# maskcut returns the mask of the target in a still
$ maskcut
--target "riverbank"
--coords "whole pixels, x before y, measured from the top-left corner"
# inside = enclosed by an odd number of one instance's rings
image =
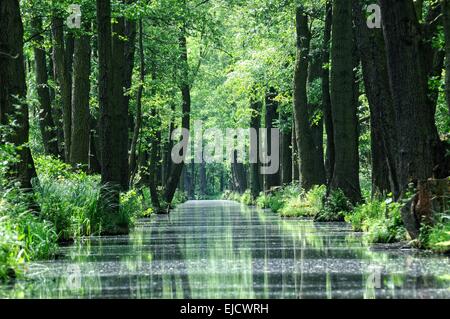
[[[105,215],[100,204],[100,193],[102,189],[99,176],[86,174],[83,170],[73,168],[69,165],[51,157],[45,156],[35,158],[36,169],[40,178],[33,181],[33,192],[24,193],[14,185],[3,183],[0,191],[0,280],[10,280],[23,275],[23,265],[27,262],[39,260],[53,259],[58,250],[58,246],[72,243],[86,237],[103,235],[105,229],[111,230],[112,218],[114,218],[114,225],[119,225],[121,229],[116,231],[117,234],[127,234],[134,226],[137,219],[150,216],[153,212],[150,197],[149,190],[144,188],[139,190],[134,189],[122,193],[120,199],[120,207],[118,216]],[[177,193],[172,204],[176,205],[184,201],[184,197]]]
[[[438,253],[448,254],[450,250],[450,227],[449,204],[439,213],[435,213],[434,222],[432,226],[421,225],[419,238],[412,240],[403,224],[401,212],[403,204],[395,201],[390,197],[380,198],[366,198],[364,203],[354,206],[345,197],[341,191],[332,192],[326,198],[326,186],[317,186],[305,193],[295,185],[276,188],[272,192],[262,193],[256,198],[252,198],[250,191],[240,194],[232,192],[225,192],[223,198],[239,202],[251,206],[257,206],[261,208],[268,209],[284,218],[301,217],[308,217],[317,222],[333,222],[337,221],[350,223],[354,232],[364,232],[364,240],[371,244],[386,244],[403,243],[395,247],[402,247],[406,246],[429,250]]]
[[[27,277],[16,281],[14,286],[0,285],[0,296],[8,298],[103,298],[210,299],[293,298],[450,298],[449,257],[410,249],[373,249],[362,240],[362,234],[353,232],[349,224],[341,223],[315,223],[311,220],[281,217],[268,211],[228,201],[188,201],[172,211],[170,215],[153,215],[149,218],[138,220],[129,235],[105,237],[90,237],[77,244],[59,249],[60,257],[56,260],[28,263]]]

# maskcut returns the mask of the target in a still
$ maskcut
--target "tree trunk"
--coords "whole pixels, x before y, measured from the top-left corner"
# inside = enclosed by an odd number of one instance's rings
[[[175,122],[174,124],[175,116],[174,118],[175,108],[175,104],[171,102],[171,113],[169,126],[168,131],[168,141],[166,145],[164,163],[164,171],[165,173],[163,177],[163,183],[167,183],[168,177],[169,179],[171,169],[172,167],[171,152],[174,144],[172,138],[171,140],[172,133],[175,127]]]
[[[23,41],[23,27],[20,10],[19,2],[16,0],[1,0],[0,5],[0,104],[0,124],[7,128],[0,138],[2,143],[11,143],[16,147],[19,161],[10,165],[9,174],[11,179],[20,183],[21,188],[28,190],[32,189],[31,179],[37,176],[31,152],[27,144],[29,136],[29,121],[28,106],[24,103],[26,98],[27,92],[24,64]]]
[[[253,198],[258,197],[261,191],[260,176],[260,163],[259,159],[260,141],[260,135],[261,119],[262,103],[259,101],[251,101],[251,105],[252,115],[251,120],[250,127],[256,131],[256,136],[250,136],[250,145],[252,145],[257,154],[253,154],[254,158],[256,159],[256,163],[250,163],[250,183],[251,191]]]
[[[200,195],[204,197],[206,194],[207,196],[207,178],[206,163],[207,162],[203,161],[202,162],[200,165],[200,169],[199,173],[200,177]]]
[[[131,149],[130,154],[129,164],[131,173],[131,180],[134,176],[136,171],[136,160],[137,142],[139,138],[142,122],[142,100],[146,70],[145,69],[145,57],[143,43],[143,28],[142,19],[139,22],[139,53],[140,63],[139,78],[140,82],[137,94],[136,101],[136,119],[134,122],[134,127],[133,136],[130,149]]]
[[[368,29],[366,23],[362,5],[358,2],[354,2],[354,11],[356,30],[356,35],[358,47],[361,58],[363,75],[365,86],[365,91],[368,99],[370,110],[371,140],[372,172],[372,194],[388,194],[391,190],[394,194],[398,194],[398,185],[395,172],[395,160],[394,155],[396,150],[393,146],[395,143],[393,110],[392,99],[389,84],[385,47],[382,31],[378,29]]]
[[[334,132],[331,108],[330,83],[330,47],[331,39],[332,17],[332,0],[328,0],[326,6],[326,11],[324,35],[322,63],[323,63],[322,76],[322,96],[325,127],[327,138],[327,145],[325,163],[327,178],[327,184],[330,185],[334,170],[335,160]]]
[[[238,163],[238,153],[236,149],[233,154],[233,159],[232,168],[234,173],[235,181],[235,185],[240,194],[243,194],[247,189],[247,176],[244,164],[242,163]]]
[[[112,50],[112,73],[113,77],[112,86],[112,100],[114,112],[114,120],[117,131],[115,131],[115,136],[117,139],[114,147],[117,148],[117,160],[119,167],[119,181],[122,190],[128,190],[129,186],[129,176],[128,147],[129,143],[128,136],[128,105],[126,101],[124,89],[126,85],[125,76],[125,43],[123,39],[125,38],[125,21],[124,17],[116,17],[117,22],[113,25]]]
[[[442,175],[448,176],[448,158],[446,162],[443,146],[438,135],[434,120],[434,115],[427,102],[427,90],[424,69],[416,66],[423,66],[420,51],[420,31],[413,3],[408,0],[399,0],[395,2],[384,0],[380,0],[383,19],[383,29],[386,46],[390,84],[394,109],[394,115],[395,121],[394,126],[397,138],[396,153],[396,172],[399,185],[399,193],[403,194],[410,182],[415,182],[432,177],[434,173],[438,178]]]
[[[296,182],[300,182],[300,174],[299,170],[300,168],[300,164],[298,160],[298,149],[296,139],[296,133],[295,122],[292,123],[293,128],[292,133],[292,143],[293,147],[292,150],[292,180]]]
[[[91,131],[90,129],[89,148],[89,157],[88,170],[90,174],[101,174],[100,153],[98,130],[99,125],[97,120],[92,116],[90,118],[90,125]]]
[[[309,190],[315,185],[320,185],[325,183],[325,170],[323,160],[323,152],[322,143],[318,141],[316,146],[316,140],[320,140],[316,135],[317,128],[314,128],[315,124],[311,123],[311,118],[314,116],[315,106],[308,104],[307,89],[307,85],[309,65],[309,53],[311,36],[309,31],[308,18],[302,7],[298,7],[296,12],[297,42],[297,59],[294,74],[294,94],[293,98],[294,104],[294,116],[296,131],[296,141],[299,152],[300,170],[300,184],[305,191]],[[315,76],[311,76],[312,81]]]
[[[267,93],[265,98],[266,112],[266,118],[265,116],[266,124],[266,143],[267,155],[273,156],[273,149],[271,137],[271,129],[274,128],[274,123],[279,117],[278,113],[278,109],[279,103],[275,100],[278,94],[274,88],[270,87]],[[280,186],[280,173],[278,169],[277,173],[264,175],[264,184],[266,190],[270,190],[271,188],[276,186]]]
[[[281,132],[281,159],[282,163],[281,168],[281,185],[287,185],[291,183],[293,179],[292,180],[293,175],[292,168],[293,164],[292,155],[292,128],[289,130]]]
[[[37,35],[34,39],[35,43],[34,49],[36,80],[37,93],[40,106],[39,111],[39,124],[45,152],[50,155],[57,157],[59,156],[56,127],[53,119],[52,110],[52,104],[48,82],[48,73],[46,61],[46,54],[44,46],[44,39],[42,35],[42,18],[38,17],[33,17],[31,22],[32,24],[33,32]]]
[[[124,59],[125,63],[124,76],[124,84],[125,92],[129,93],[131,89],[132,85],[132,81],[136,49],[137,29],[137,24],[135,20],[125,19],[125,34],[126,42],[125,40]],[[128,113],[128,127],[134,130],[135,126],[133,115],[130,109],[130,101],[131,95],[127,93],[124,98],[124,108],[126,108]],[[134,134],[129,137],[130,141],[127,141],[130,151],[133,140]],[[133,3],[137,0],[122,0],[128,5]],[[129,166],[129,173],[133,175],[133,167]]]
[[[443,15],[443,22],[445,38],[445,75],[446,73],[445,82],[445,88],[446,100],[450,115],[450,0],[441,0],[442,11]]]
[[[333,0],[332,44],[331,53],[332,62],[331,73],[331,100],[335,150],[335,163],[333,175],[331,183],[331,190],[341,189],[346,196],[352,203],[358,203],[361,199],[361,195],[359,179],[358,125],[357,112],[354,101],[354,95],[353,66],[354,62],[353,57],[354,52],[352,22],[352,5],[351,1],[345,0]]]
[[[70,163],[71,124],[72,122],[71,115],[72,114],[71,107],[71,80],[68,71],[68,65],[66,62],[66,55],[64,41],[64,22],[62,18],[56,17],[52,17],[52,24],[53,48],[53,60],[55,71],[55,77],[60,89],[63,131],[64,137],[64,143],[63,147],[64,151],[65,161]]]
[[[293,163],[292,158],[292,126],[289,115],[282,111],[280,112],[281,146],[281,184],[284,185],[290,184],[292,181],[292,167]]]
[[[183,77],[181,85],[182,101],[182,128],[189,130],[190,128],[191,93],[190,90],[189,71],[187,45],[185,30],[182,30],[182,34],[179,39],[181,51],[181,59],[182,65]],[[184,162],[180,163],[173,163],[170,175],[166,185],[165,196],[164,196],[167,203],[171,203],[173,199],[181,174],[184,164]],[[184,153],[183,156],[187,156]]]
[[[74,51],[73,74],[72,113],[72,126],[70,156],[71,163],[75,166],[81,164],[84,169],[88,170],[89,158],[90,132],[90,79],[91,57],[91,53],[90,36],[86,34],[82,34],[75,38]],[[89,32],[90,28],[88,24],[83,32]]]
[[[118,233],[128,231],[127,225],[116,225],[119,211],[120,199],[120,172],[119,153],[115,145],[118,140],[117,133],[118,129],[115,117],[117,113],[115,109],[116,104],[112,102],[113,94],[112,59],[111,6],[110,0],[97,0],[98,61],[99,75],[98,82],[100,117],[99,121],[101,152],[101,180],[103,186],[101,192],[101,203],[103,211],[112,221],[112,228],[104,230],[107,233]]]
[[[320,117],[321,111],[320,101],[315,103],[308,101],[308,110],[309,128],[311,132],[313,150],[311,156],[313,159],[315,175],[314,180],[315,185],[325,185],[327,181],[326,176],[324,153],[323,143],[324,125],[323,119]],[[315,85],[315,82],[321,77],[322,65],[321,56],[312,57],[312,60],[309,66],[308,82],[310,86]]]

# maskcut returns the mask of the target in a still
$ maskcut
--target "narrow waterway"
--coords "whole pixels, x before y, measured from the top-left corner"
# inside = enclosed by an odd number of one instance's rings
[[[70,247],[61,248],[61,256],[55,261],[33,263],[28,265],[27,280],[16,283],[14,287],[0,286],[0,297],[24,298],[450,298],[450,261],[448,257],[429,254],[413,250],[389,249],[365,245],[361,234],[353,233],[347,224],[339,223],[314,223],[308,220],[292,219],[286,220],[273,213],[254,208],[250,208],[228,201],[190,201],[176,209],[168,216],[154,216],[149,219],[139,221],[134,231],[128,236],[89,239]]]

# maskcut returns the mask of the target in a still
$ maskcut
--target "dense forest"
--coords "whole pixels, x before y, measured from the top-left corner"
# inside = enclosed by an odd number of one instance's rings
[[[137,219],[155,214],[168,214],[177,205],[189,199],[226,198],[271,209],[285,217],[311,217],[318,221],[348,221],[355,230],[368,232],[372,242],[408,241],[416,246],[444,252],[450,249],[449,193],[450,152],[450,1],[446,0],[153,0],[0,0],[0,279],[19,276],[24,261],[54,257],[57,246],[85,236],[127,234]],[[173,153],[180,141],[191,148],[223,145],[219,137],[230,129],[254,129],[244,140],[245,145],[262,144],[268,154],[279,155],[279,169],[273,174],[264,174],[262,168],[270,164],[259,159],[239,161],[236,149],[212,162],[182,149],[180,162],[173,161]],[[278,129],[280,139],[275,142],[270,139],[270,131]],[[195,133],[202,135],[201,145],[196,145]],[[188,130],[188,138],[183,138],[180,129]]]

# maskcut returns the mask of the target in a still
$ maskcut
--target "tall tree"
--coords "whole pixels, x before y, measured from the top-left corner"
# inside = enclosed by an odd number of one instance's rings
[[[332,17],[332,0],[327,0],[325,10],[325,22],[323,42],[322,63],[322,99],[324,118],[325,127],[327,138],[327,142],[325,164],[328,184],[331,184],[331,180],[333,175],[335,159],[334,133],[331,109],[330,82],[330,47],[331,39]]]
[[[32,178],[37,177],[31,152],[27,144],[29,137],[29,118],[28,107],[25,102],[27,90],[25,77],[23,43],[23,25],[20,10],[19,1],[15,0],[1,0],[0,5],[0,104],[0,123],[2,127],[2,132],[0,139],[2,143],[10,143],[15,146],[20,160],[10,165],[10,177],[19,182],[23,189],[31,189],[31,182]]]
[[[404,193],[409,183],[428,178],[434,175],[439,177],[448,175],[448,159],[445,159],[445,151],[438,135],[434,120],[434,113],[427,102],[427,83],[423,69],[418,66],[423,66],[420,53],[421,41],[420,27],[417,18],[413,2],[409,0],[399,0],[394,2],[386,0],[380,0],[381,9],[383,20],[383,27],[388,65],[388,71],[393,104],[395,122],[394,127],[397,138],[396,151],[396,172],[400,194]]]
[[[113,116],[114,125],[116,129],[115,136],[117,138],[115,146],[117,149],[117,160],[119,167],[119,177],[120,185],[123,190],[127,190],[129,185],[129,173],[128,150],[129,143],[128,130],[129,121],[128,120],[128,104],[126,99],[124,90],[128,82],[125,78],[126,67],[125,56],[125,19],[123,15],[116,17],[116,22],[113,26],[112,51],[112,78],[112,100],[114,113]]]
[[[450,0],[441,0],[441,4],[443,17],[443,23],[445,39],[445,75],[446,73],[445,82],[445,88],[446,100],[448,108],[450,114]]]
[[[70,162],[71,125],[72,120],[71,117],[72,112],[71,109],[71,81],[68,67],[64,38],[64,20],[58,16],[58,13],[54,13],[52,20],[53,53],[53,60],[55,71],[56,79],[60,89],[62,115],[62,119],[64,138],[64,143],[63,148],[66,162]]]
[[[183,27],[179,39],[179,44],[181,52],[180,58],[181,62],[181,68],[182,72],[181,81],[181,86],[180,84],[182,99],[182,128],[189,130],[190,128],[191,97],[191,86],[189,78],[189,73],[188,54],[187,47],[186,32],[185,27]],[[171,203],[173,199],[174,195],[180,179],[184,164],[184,162],[180,163],[173,163],[170,174],[168,180],[166,184],[165,193],[165,199],[167,203]],[[186,153],[181,155],[186,156]]]
[[[96,4],[97,10],[97,23],[98,69],[99,67],[98,80],[100,117],[99,121],[101,152],[101,180],[103,185],[101,193],[101,202],[104,213],[109,215],[114,224],[110,228],[105,230],[106,233],[119,233],[128,231],[128,225],[120,225],[118,220],[119,216],[120,192],[120,166],[118,148],[114,146],[114,141],[119,141],[116,111],[117,101],[113,104],[113,83],[114,79],[112,65],[112,39],[111,16],[111,5],[110,0],[97,0]]]
[[[90,35],[87,33],[90,32],[90,22],[86,22],[83,30],[79,34],[75,35],[74,44],[73,78],[72,109],[72,123],[71,127],[72,131],[71,136],[70,160],[73,165],[81,164],[86,169],[88,168],[89,160],[90,130],[90,109],[89,105],[90,99],[90,80],[91,54]]]
[[[296,12],[297,50],[297,55],[294,76],[294,94],[293,98],[294,104],[294,115],[296,131],[296,140],[299,151],[300,173],[300,183],[303,189],[307,191],[311,189],[314,185],[320,185],[325,183],[325,171],[323,159],[323,152],[322,143],[316,143],[315,130],[311,121],[316,107],[308,103],[307,88],[308,76],[308,72],[310,64],[309,57],[311,35],[309,28],[308,17],[303,8],[299,6]],[[314,79],[314,75],[310,77]]]
[[[347,0],[333,0],[333,7],[332,37],[331,58],[331,100],[335,150],[335,163],[333,175],[331,182],[331,189],[341,189],[344,193],[354,204],[361,200],[361,195],[359,179],[358,125],[357,112],[354,101],[353,60],[354,49],[353,40],[352,17],[352,2]]]
[[[395,172],[395,160],[394,155],[396,151],[393,147],[395,144],[393,108],[388,75],[385,46],[382,30],[377,28],[369,29],[366,24],[365,16],[361,2],[354,1],[354,16],[357,42],[362,64],[362,69],[365,86],[365,91],[368,99],[370,110],[371,141],[372,173],[372,191],[373,195],[380,194],[386,194],[391,191],[395,194],[398,194],[398,185]]]
[[[139,48],[139,59],[140,63],[139,68],[139,85],[137,93],[136,102],[136,117],[134,123],[134,127],[132,140],[130,148],[130,153],[129,164],[131,175],[131,183],[137,168],[137,162],[136,158],[137,154],[137,144],[141,130],[142,120],[142,100],[146,70],[145,67],[145,59],[143,39],[143,25],[142,20],[139,20],[139,38],[138,42]]]
[[[280,113],[280,123],[284,123],[287,125],[289,125],[288,128],[284,127],[281,131],[281,155],[280,153],[281,159],[281,184],[284,185],[290,184],[292,181],[292,165],[293,167],[292,148],[293,143],[292,134],[292,127],[290,124],[286,124],[286,113]]]
[[[274,150],[275,147],[279,147],[279,143],[276,145],[272,145],[271,132],[272,129],[275,128],[274,123],[279,117],[279,109],[278,111],[279,104],[276,98],[278,94],[274,87],[269,87],[265,97],[265,108],[266,140],[265,142],[267,146],[266,149],[267,155],[273,156]],[[265,190],[269,190],[273,187],[280,185],[280,174],[279,169],[276,173],[272,174],[268,174],[264,175],[264,186]]]
[[[46,57],[46,53],[44,45],[44,38],[42,35],[43,31],[42,22],[42,18],[37,16],[33,16],[31,22],[33,33],[36,34],[34,41],[34,50],[35,68],[37,93],[39,104],[39,124],[43,142],[45,152],[56,157],[60,155],[59,152],[57,138],[57,133],[52,113],[52,103],[48,80],[48,73]]]
[[[262,189],[260,182],[260,166],[259,159],[260,141],[260,137],[259,133],[261,125],[261,118],[262,104],[260,101],[256,101],[252,100],[250,106],[252,112],[251,117],[250,127],[255,131],[256,135],[250,135],[250,142],[256,154],[252,154],[255,160],[254,163],[250,163],[250,186],[252,195],[255,199],[259,195]]]

